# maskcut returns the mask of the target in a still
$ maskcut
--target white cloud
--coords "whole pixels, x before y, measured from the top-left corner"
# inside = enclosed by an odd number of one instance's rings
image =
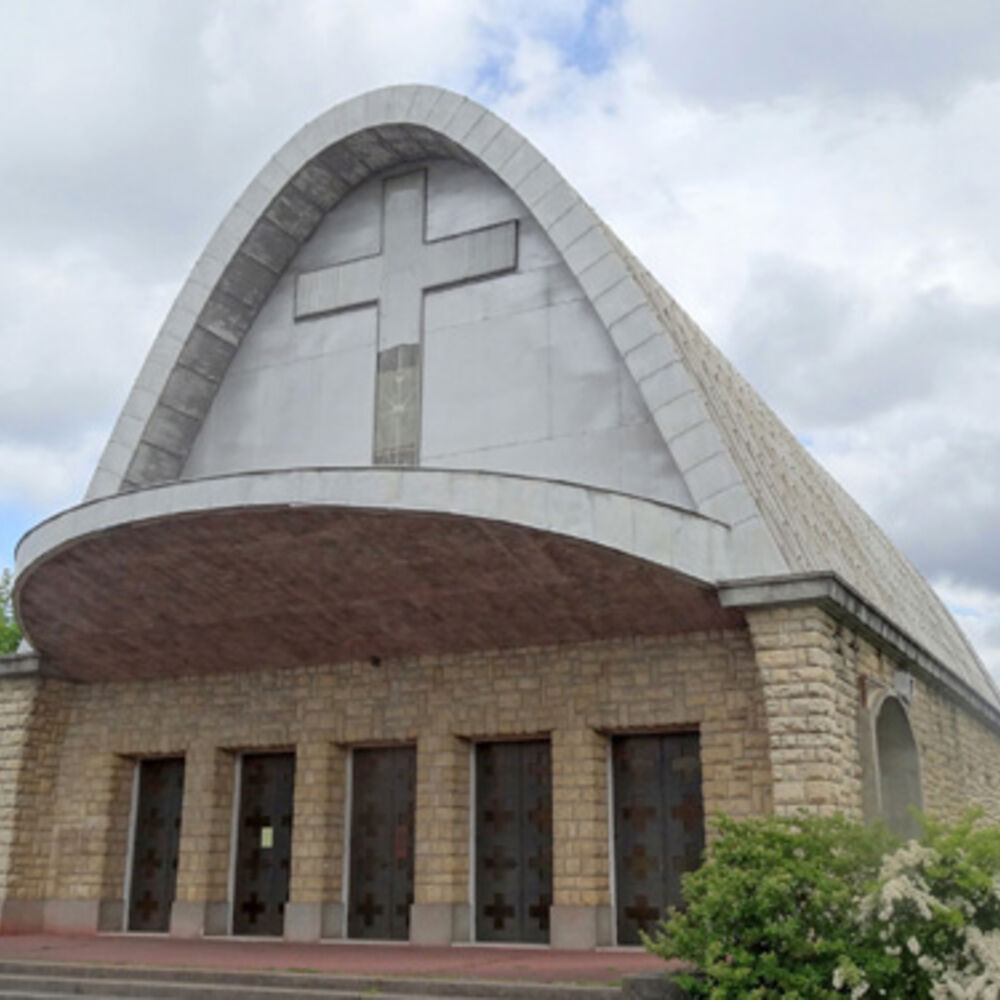
[[[30,498],[39,514],[75,500],[168,303],[221,217],[268,157],[302,124],[338,101],[385,82],[419,81],[443,84],[484,98],[542,149],[759,387],[792,427],[930,575],[978,610],[968,629],[1000,672],[1000,564],[996,518],[1000,426],[993,401],[1000,368],[1000,186],[1000,25],[988,0],[815,4],[630,0],[621,3],[417,0],[345,5],[319,0],[147,0],[142,4],[9,1],[0,8],[0,82],[9,98],[0,109],[0,351],[6,362],[0,397],[0,502]]]
[[[971,639],[982,659],[987,665],[1000,663],[1000,594],[995,590],[968,586],[946,577],[932,579],[933,584],[966,634]],[[993,677],[1000,683],[1000,672],[994,666]]]
[[[966,84],[994,74],[1000,55],[1000,28],[992,0],[953,0],[945,5],[935,0],[843,0],[833,3],[803,3],[799,0],[716,0],[710,6],[694,0],[624,0],[626,16],[634,37],[639,41],[670,88],[690,100],[719,106],[777,99],[802,93],[815,100],[845,97],[858,100],[874,96],[894,95],[926,102],[944,99]]]
[[[11,250],[0,256],[0,301],[7,303],[0,326],[0,354],[4,359],[4,377],[0,389],[0,470],[0,504],[27,501],[46,509],[81,495],[113,422],[174,293],[172,286],[135,283],[85,247],[56,247],[49,255]]]

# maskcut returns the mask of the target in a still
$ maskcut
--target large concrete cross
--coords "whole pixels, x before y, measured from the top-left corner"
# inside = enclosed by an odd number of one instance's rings
[[[415,465],[419,463],[421,415],[421,360],[424,292],[512,271],[517,263],[517,222],[511,221],[433,241],[425,240],[426,172],[421,170],[384,181],[381,254],[349,261],[298,276],[294,318],[300,319],[378,303],[378,346],[373,464]]]

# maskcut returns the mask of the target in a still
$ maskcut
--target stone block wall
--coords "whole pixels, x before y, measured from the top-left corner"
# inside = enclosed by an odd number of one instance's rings
[[[23,841],[22,829],[28,816],[25,806],[24,774],[32,714],[40,686],[38,678],[22,677],[4,681],[0,701],[0,772],[4,779],[0,787],[0,897],[11,897],[17,890],[17,881],[38,882],[38,875],[30,870],[23,872],[20,864],[14,865],[17,848]]]
[[[759,666],[774,784],[774,812],[790,816],[801,809],[827,814],[842,813],[855,819],[871,813],[876,806],[865,800],[867,780],[869,796],[874,795],[874,713],[880,696],[891,690],[896,671],[908,666],[848,625],[818,607],[800,605],[774,608],[747,609],[746,615]],[[1000,733],[943,689],[918,675],[913,701],[907,710],[920,755],[924,812],[951,821],[973,806],[980,806],[991,820],[1000,821]]]
[[[297,755],[291,903],[339,902],[343,887],[347,747],[387,741],[415,743],[418,751],[415,880],[416,904],[464,904],[469,898],[470,749],[476,740],[548,734],[553,747],[554,904],[566,907],[606,907],[610,901],[607,759],[609,733],[691,727],[700,730],[706,811],[744,815],[770,808],[770,766],[753,654],[746,631],[735,630],[674,637],[391,661],[377,666],[355,663],[240,675],[71,686],[65,690],[68,719],[61,739],[46,743],[57,756],[49,781],[51,844],[39,852],[36,865],[18,865],[19,891],[34,899],[108,904],[123,897],[133,761],[144,756],[181,755],[187,758],[176,907],[198,907],[199,916],[180,921],[192,933],[225,929],[208,911],[226,907],[235,761],[240,750],[293,748]]]
[[[1000,734],[979,717],[973,715],[941,688],[918,677],[912,702],[906,708],[918,748],[925,813],[953,821],[974,805],[982,808],[987,819],[1000,824]],[[859,638],[854,656],[857,671],[866,678],[865,689],[867,706],[876,707],[880,697],[892,689],[895,673],[903,665],[865,640]],[[873,725],[873,718],[868,714],[864,724]]]
[[[463,899],[468,885],[468,849],[470,830],[470,756],[468,743],[451,733],[431,732],[418,740],[415,831],[415,884],[420,887],[419,902],[429,904],[451,903]]]
[[[852,818],[862,817],[862,766],[858,740],[858,689],[855,663],[843,654],[855,643],[854,633],[823,611],[810,605],[747,610],[747,619],[757,658],[767,722],[775,813],[790,816],[802,809],[825,815],[840,813]]]
[[[0,685],[0,899],[22,928],[56,910],[73,927],[120,926],[134,761],[147,756],[185,756],[186,771],[174,924],[176,933],[224,933],[226,922],[235,767],[240,751],[293,749],[297,756],[290,913],[304,937],[330,931],[343,894],[349,747],[409,742],[417,747],[415,903],[442,915],[433,941],[462,937],[454,915],[469,899],[470,775],[473,747],[478,739],[546,736],[552,740],[554,907],[574,921],[611,903],[607,754],[614,733],[698,729],[706,815],[794,814],[799,809],[861,817],[871,770],[871,706],[892,684],[898,661],[818,606],[747,609],[747,629],[638,640],[389,661],[159,681],[70,685],[42,677],[6,678]],[[1000,734],[944,690],[919,678],[909,715],[919,749],[925,810],[948,819],[977,804],[1000,823]]]
[[[217,746],[212,739],[212,729],[218,723],[201,712],[203,732],[186,736],[160,733],[148,745],[156,748],[144,751],[112,752],[111,756],[127,760],[145,755],[185,756],[183,811],[176,891],[176,899],[181,902],[225,902],[228,889],[229,853],[235,765],[236,757],[226,746]],[[172,706],[172,714],[185,710],[188,699],[182,696]],[[49,889],[54,894],[65,892],[66,887],[57,883]],[[109,756],[106,749],[94,751],[98,756]],[[167,706],[154,694],[154,702]]]
[[[56,807],[55,789],[69,707],[73,689],[68,685],[39,676],[5,678],[0,688],[0,905],[0,931],[13,921],[21,926],[41,926],[42,916],[40,905],[51,869],[57,843],[54,819]],[[82,855],[91,848],[90,828],[80,827],[78,847]],[[90,886],[93,896],[100,896],[100,886],[96,883]]]
[[[553,734],[552,757],[553,779],[553,801],[554,883],[559,886],[556,903],[567,906],[583,906],[608,901],[608,794],[607,739],[592,729],[579,728],[558,730]]]

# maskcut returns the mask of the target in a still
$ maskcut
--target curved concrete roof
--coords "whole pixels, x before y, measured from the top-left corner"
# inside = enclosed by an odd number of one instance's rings
[[[445,156],[473,163],[493,173],[521,199],[555,245],[606,327],[683,476],[698,513],[728,525],[728,572],[734,577],[763,577],[830,570],[840,575],[980,695],[999,706],[1000,697],[978,657],[932,589],[865,514],[813,460],[749,386],[559,174],[525,138],[477,103],[436,87],[402,86],[375,91],[337,106],[302,129],[262,170],[215,233],[171,310],[113,432],[88,491],[90,499],[176,480],[233,354],[285,267],[328,211],[351,189],[371,175],[404,163]]]
[[[751,555],[746,566],[734,566],[736,575],[788,570],[762,525],[758,511],[710,422],[695,386],[618,248],[598,216],[525,138],[476,102],[438,88],[401,85],[372,92],[335,107],[303,128],[260,172],[220,226],[191,273],[156,340],[116,426],[87,493],[88,499],[177,479],[232,355],[287,264],[326,214],[347,192],[375,173],[406,163],[440,156],[472,162],[492,172],[521,199],[558,250],[609,332],[680,466],[699,512],[736,527]]]

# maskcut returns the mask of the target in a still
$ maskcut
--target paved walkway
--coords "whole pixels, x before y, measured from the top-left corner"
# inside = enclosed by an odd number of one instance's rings
[[[614,949],[580,952],[543,948],[480,946],[420,947],[410,945],[342,943],[294,944],[277,941],[218,939],[189,940],[141,935],[58,936],[52,935],[13,935],[0,937],[0,959],[46,962],[86,962],[129,965],[239,970],[316,972],[334,975],[421,976],[458,979],[472,978],[545,982],[601,983],[618,981],[624,975],[665,969],[663,961],[638,949]]]

